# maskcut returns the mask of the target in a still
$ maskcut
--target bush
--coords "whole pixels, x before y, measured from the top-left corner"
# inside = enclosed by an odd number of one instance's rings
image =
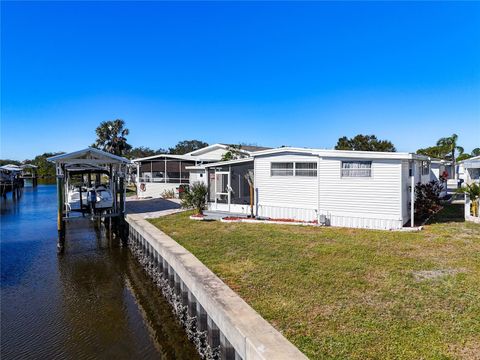
[[[171,190],[165,190],[161,193],[161,197],[164,199],[171,199],[175,198],[175,192],[172,188]]]
[[[179,198],[182,199],[183,199],[183,198],[185,194],[188,190],[189,189],[189,185],[180,185],[178,189],[179,194]]]
[[[470,208],[470,214],[473,216],[478,216],[478,211],[480,195],[480,185],[475,183],[471,183],[473,184],[468,184],[467,183],[465,187],[458,188],[456,192],[459,193],[468,194],[471,201]]]
[[[475,183],[471,183],[473,184],[466,184],[466,186],[464,187],[459,188],[456,192],[459,193],[464,193],[468,194],[471,200],[475,200],[479,198],[480,198],[480,185]]]
[[[196,214],[202,214],[204,209],[206,208],[206,198],[208,191],[207,187],[204,183],[200,182],[196,182],[188,189],[184,193],[181,204],[183,208],[191,208],[195,209]]]
[[[415,193],[416,197],[415,202],[415,212],[417,216],[424,217],[431,215],[438,211],[440,208],[440,194],[443,188],[442,183],[434,180],[428,183],[424,184],[419,182],[415,187]]]

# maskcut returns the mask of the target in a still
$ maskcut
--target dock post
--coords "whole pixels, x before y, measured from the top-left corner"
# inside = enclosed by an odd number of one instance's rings
[[[57,217],[57,224],[58,236],[57,249],[58,253],[63,253],[64,249],[65,241],[65,231],[64,208],[64,176],[62,171],[57,167],[57,198],[58,202]]]

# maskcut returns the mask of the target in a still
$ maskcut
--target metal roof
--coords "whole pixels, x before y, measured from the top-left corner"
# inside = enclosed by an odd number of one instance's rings
[[[477,156],[464,160],[461,162],[465,168],[480,168],[480,156]]]
[[[130,160],[98,149],[89,147],[85,149],[74,152],[58,155],[46,159],[51,162],[62,164],[129,164]]]
[[[132,160],[134,162],[139,162],[157,159],[160,158],[169,158],[181,160],[198,161],[202,161],[202,158],[185,154],[181,155],[173,154],[159,154],[155,155],[141,158],[137,158]]]
[[[8,171],[17,172],[23,171],[22,170],[22,168],[20,166],[12,164],[6,164],[8,165],[1,166],[0,169]]]
[[[205,164],[202,166],[205,168],[219,166],[229,165],[243,163],[249,162],[253,162],[255,158],[251,157],[247,157],[247,158],[238,159],[226,161],[222,161],[213,163]]]
[[[253,152],[251,157],[282,153],[297,153],[325,157],[344,157],[355,158],[378,159],[403,159],[410,160],[414,159],[421,160],[427,160],[431,159],[427,156],[412,153],[398,152],[387,152],[365,151],[341,150],[324,149],[304,148],[285,147]]]

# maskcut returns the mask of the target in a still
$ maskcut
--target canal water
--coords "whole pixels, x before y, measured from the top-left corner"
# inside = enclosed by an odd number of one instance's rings
[[[199,359],[194,347],[187,339],[184,331],[174,317],[168,304],[126,247],[110,236],[103,226],[95,226],[87,219],[76,219],[67,225],[67,237],[65,253],[57,256],[56,247],[56,189],[54,185],[40,185],[36,188],[25,187],[20,198],[13,200],[11,194],[1,201],[0,229],[1,269],[1,360],[14,359],[63,358],[78,359]]]

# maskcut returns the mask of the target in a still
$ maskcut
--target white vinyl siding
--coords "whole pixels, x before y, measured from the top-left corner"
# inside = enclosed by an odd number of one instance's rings
[[[318,163],[318,157],[314,156],[290,154],[275,154],[267,156],[259,156],[255,158],[255,184],[258,207],[280,207],[288,211],[288,209],[309,209],[313,211],[317,208],[318,202],[318,194],[317,177],[309,176],[271,176],[271,163]],[[312,218],[302,220],[315,220],[315,214]],[[276,217],[280,217],[280,215],[272,215]],[[262,216],[272,216],[266,214]],[[260,211],[259,215],[263,215]],[[296,213],[296,211],[290,210]]]
[[[320,162],[320,214],[359,218],[369,218],[386,219],[400,221],[402,217],[401,200],[401,160],[372,160],[371,165],[372,177],[365,181],[365,179],[353,177],[341,177],[341,171],[342,161],[348,161],[352,159],[330,158],[323,158]]]
[[[286,218],[300,220],[326,220],[326,225],[366,228],[387,229],[400,228],[408,220],[410,209],[408,205],[410,197],[409,187],[411,179],[408,173],[412,163],[415,167],[415,181],[425,181],[430,175],[422,175],[422,162],[418,160],[413,161],[397,159],[355,158],[343,156],[320,156],[298,152],[284,152],[274,154],[255,156],[255,190],[257,215],[274,218]],[[275,176],[271,170],[289,171],[287,176]],[[355,174],[350,171],[359,169],[366,174]],[[344,169],[348,169],[349,174],[345,175]],[[272,165],[273,163],[290,165]]]

